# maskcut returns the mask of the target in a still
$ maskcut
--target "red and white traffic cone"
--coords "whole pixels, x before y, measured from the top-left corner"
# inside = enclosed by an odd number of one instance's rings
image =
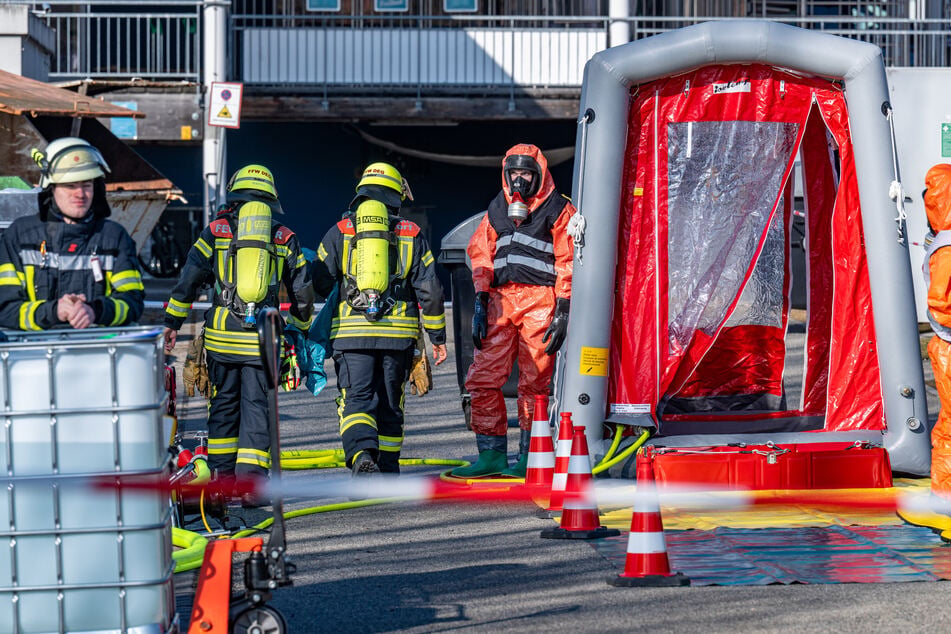
[[[690,580],[682,573],[671,573],[667,552],[658,497],[654,477],[652,453],[649,449],[638,454],[636,459],[637,477],[636,490],[624,572],[607,580],[610,585],[628,587],[665,587],[690,585]]]
[[[563,510],[559,527],[546,529],[541,532],[541,538],[560,539],[593,539],[619,535],[620,531],[600,525],[598,508],[593,496],[592,475],[584,427],[574,429],[574,434],[563,501]]]
[[[557,441],[555,450],[554,469],[551,484],[551,489],[547,508],[539,510],[538,517],[550,519],[562,511],[562,504],[566,485],[568,468],[572,447],[573,427],[570,412],[562,412],[559,424]]]
[[[555,463],[554,448],[548,417],[548,395],[536,395],[535,400],[525,480],[525,485],[533,489],[532,495],[538,505],[547,505],[549,502]]]

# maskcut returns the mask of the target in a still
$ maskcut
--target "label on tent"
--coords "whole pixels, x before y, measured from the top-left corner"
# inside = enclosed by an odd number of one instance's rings
[[[951,123],[943,123],[941,126],[941,157],[951,157]]]
[[[644,191],[642,187],[634,187],[633,192],[634,197],[639,197],[643,196]]]
[[[748,79],[742,79],[723,83],[713,83],[713,94],[742,93],[747,93],[751,92],[751,81]]]
[[[616,404],[612,403],[610,406],[610,412],[613,414],[649,414],[651,411],[651,406],[648,404]]]
[[[590,347],[581,346],[579,370],[581,375],[598,376],[606,377],[608,374],[608,348]]]

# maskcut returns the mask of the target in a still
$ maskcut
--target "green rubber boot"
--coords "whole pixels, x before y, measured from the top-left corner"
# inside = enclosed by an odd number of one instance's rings
[[[459,467],[450,472],[451,476],[463,478],[497,475],[507,469],[508,465],[506,453],[492,449],[487,449],[479,452],[479,456],[477,461],[469,466]]]
[[[527,469],[528,453],[520,454],[518,461],[510,467],[502,471],[502,476],[509,476],[521,478],[525,477]]]
[[[502,472],[502,475],[521,478],[525,477],[527,469],[527,465],[530,443],[530,430],[520,429],[519,452],[519,456],[515,464]]]

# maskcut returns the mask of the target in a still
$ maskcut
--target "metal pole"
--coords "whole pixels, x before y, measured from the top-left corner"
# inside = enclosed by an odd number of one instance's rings
[[[631,41],[630,25],[627,19],[631,17],[629,0],[610,0],[609,5],[609,16],[610,20],[609,31],[609,47],[612,47],[627,43]]]
[[[211,88],[212,82],[224,81],[226,77],[226,21],[230,0],[206,0],[203,6],[203,40],[202,44],[203,72],[203,85],[205,112],[205,126],[202,148],[203,200],[203,216],[204,224],[208,224],[213,216],[222,183],[222,175],[226,169],[223,151],[224,128],[207,125],[208,117],[207,109],[211,101]]]

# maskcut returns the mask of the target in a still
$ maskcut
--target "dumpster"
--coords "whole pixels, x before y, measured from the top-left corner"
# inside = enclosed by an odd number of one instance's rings
[[[176,629],[171,534],[171,513],[167,497],[155,493],[90,486],[92,478],[108,481],[120,475],[139,475],[168,479],[168,434],[163,427],[165,393],[161,327],[133,327],[129,328],[6,332],[7,341],[0,345],[0,397],[3,401],[4,432],[0,436],[0,464],[8,482],[0,491],[0,523],[9,546],[7,555],[0,557],[0,631],[30,633],[63,632],[110,632],[165,633]]]

